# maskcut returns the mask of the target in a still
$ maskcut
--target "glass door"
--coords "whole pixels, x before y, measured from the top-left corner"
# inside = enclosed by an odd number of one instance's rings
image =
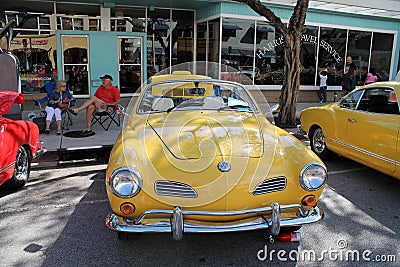
[[[143,78],[142,61],[143,58],[142,53],[142,37],[118,37],[119,65],[119,80],[120,90],[121,94],[131,94],[135,93],[143,82]]]
[[[78,95],[89,96],[89,76],[88,45],[88,36],[76,35],[62,35],[61,38],[62,42],[63,60],[63,76],[64,80],[66,80],[73,95]]]

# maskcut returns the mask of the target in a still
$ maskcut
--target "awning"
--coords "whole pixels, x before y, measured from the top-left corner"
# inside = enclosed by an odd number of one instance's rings
[[[263,26],[257,26],[257,31],[260,32],[264,33],[269,32],[274,32],[274,28],[273,27]],[[254,25],[249,26],[254,29]]]
[[[253,57],[254,55],[253,50],[239,50],[240,53],[244,56],[249,57]]]
[[[228,30],[242,30],[242,28],[236,25],[227,24],[223,24],[222,27],[223,29]]]

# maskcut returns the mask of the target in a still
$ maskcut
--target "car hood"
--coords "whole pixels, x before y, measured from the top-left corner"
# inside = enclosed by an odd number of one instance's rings
[[[178,112],[171,112],[170,114],[156,115],[152,115],[148,117],[147,124],[163,143],[164,147],[177,159],[193,159],[206,158],[220,156],[245,157],[250,157],[257,158],[262,156],[263,152],[263,140],[259,122],[253,113],[243,112],[226,112],[222,111],[218,112],[212,111],[209,113],[206,111],[194,111],[184,113]]]

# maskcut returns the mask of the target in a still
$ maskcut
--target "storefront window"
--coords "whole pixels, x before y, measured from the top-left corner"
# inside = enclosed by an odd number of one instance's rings
[[[255,21],[223,18],[222,23],[222,35],[221,62],[222,64],[233,68],[243,74],[247,76],[252,80],[255,74],[253,66],[254,54],[254,43]],[[220,72],[222,77],[228,70],[223,68]],[[258,72],[256,74],[258,78]],[[240,75],[236,76],[240,78]],[[241,80],[236,82],[242,82]]]
[[[89,19],[89,31],[99,31],[100,29],[100,25],[101,27],[100,22],[101,24],[100,20],[101,19]]]
[[[369,60],[369,56],[371,43],[371,39],[372,33],[370,32],[358,31],[354,31],[350,30],[348,37],[348,43],[347,54],[352,56],[353,62],[358,66],[357,76],[358,84],[363,85],[368,72]],[[375,70],[370,70],[373,71]]]
[[[34,14],[36,15],[30,14],[26,14],[15,11],[6,11],[5,13],[7,22],[14,20],[20,28],[17,28],[21,31],[20,35],[33,35],[50,34],[50,16],[46,15]],[[27,16],[30,16],[29,20],[23,19]]]
[[[371,54],[370,69],[375,69],[377,73],[380,80],[389,80],[392,52],[394,36],[393,34],[381,33],[375,33],[374,31],[373,38],[372,49]]]
[[[211,62],[219,62],[219,57],[220,49],[219,45],[220,43],[220,19],[215,19],[208,22],[208,61]],[[212,68],[208,68],[207,71],[209,76],[214,77],[219,77],[219,70],[214,69]]]
[[[318,27],[312,26],[305,26],[303,32],[301,44],[300,60],[302,67],[301,71],[300,80],[301,85],[315,85],[315,79],[316,73],[315,69],[316,65],[316,57],[318,45]]]
[[[84,28],[83,22],[83,18],[66,17],[60,16],[59,15],[57,22],[57,29],[64,30],[83,30]]]
[[[327,85],[337,86],[341,85],[342,78],[344,70],[343,70],[345,59],[345,55],[347,36],[347,30],[322,27],[320,29],[319,49],[318,62],[318,70],[326,69],[328,73]]]
[[[142,74],[142,39],[139,37],[118,37],[119,55],[120,60],[119,65],[119,75],[120,93],[134,93],[139,88],[143,81],[142,80],[143,75]]]
[[[154,57],[148,59],[148,63],[149,69],[156,73],[166,68],[169,68],[171,63],[170,60],[170,55],[171,49],[170,44],[170,9],[156,9],[153,11],[148,11],[147,27],[148,43],[147,41],[148,53]]]
[[[259,71],[259,76],[255,78],[255,84],[264,85],[279,85],[283,84],[284,72],[284,66],[283,57],[284,53],[283,46],[283,40],[282,36],[279,32],[275,31],[275,29],[271,24],[264,22],[257,22],[256,41],[256,66]]]
[[[89,64],[88,57],[88,37],[84,36],[62,35],[63,67],[63,76],[69,85],[71,92],[75,95],[89,95],[89,85],[88,68]]]
[[[194,11],[172,10],[172,20],[173,18],[171,39],[172,45],[172,65],[174,65],[193,61],[194,51]]]
[[[125,19],[121,18],[122,19],[111,19],[111,31],[126,32],[126,27],[127,21]]]
[[[207,22],[205,22],[197,24],[197,40],[196,55],[197,61],[206,61],[206,55],[207,35]]]
[[[111,31],[130,32],[145,32],[145,8],[141,7],[134,7],[118,6],[113,8],[111,12]]]
[[[19,59],[19,63],[21,78],[22,93],[37,93],[44,92],[44,88],[47,82],[57,78],[56,61],[56,39],[54,35],[46,35],[48,36],[24,37],[17,37],[12,40],[11,45],[11,52]]]

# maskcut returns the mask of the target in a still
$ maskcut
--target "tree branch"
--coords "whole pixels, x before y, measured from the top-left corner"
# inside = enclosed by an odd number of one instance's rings
[[[254,11],[260,15],[265,17],[268,21],[272,23],[275,28],[279,31],[284,34],[287,33],[287,29],[284,23],[282,22],[280,18],[276,16],[274,12],[267,7],[258,0],[232,0],[235,2],[239,2],[247,5],[253,9]]]

